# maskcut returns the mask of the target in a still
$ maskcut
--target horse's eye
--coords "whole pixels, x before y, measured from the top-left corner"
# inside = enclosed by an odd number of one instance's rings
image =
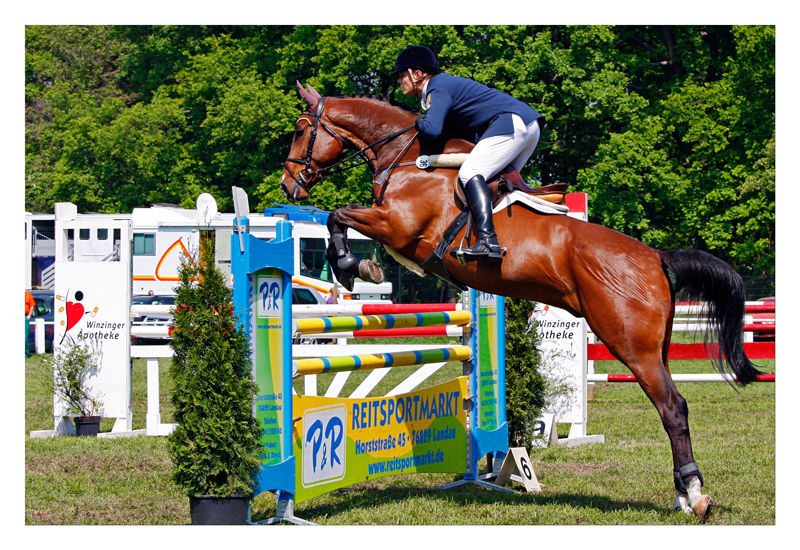
[[[301,138],[304,134],[305,133],[304,129],[297,129],[295,132],[295,136],[294,134],[295,139],[297,139]]]

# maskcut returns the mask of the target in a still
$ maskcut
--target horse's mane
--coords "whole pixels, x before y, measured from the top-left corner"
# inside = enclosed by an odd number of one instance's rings
[[[420,113],[419,105],[413,107],[381,94],[377,96],[370,94],[362,94],[357,94],[330,96],[333,99],[365,99],[378,101],[388,108],[396,108],[401,110],[402,112],[416,115]],[[428,143],[427,147],[432,147],[437,152],[442,152],[444,147],[449,143],[448,152],[470,152],[474,144],[446,132],[441,138],[437,138],[434,142]]]
[[[405,111],[413,113],[419,113],[419,107],[411,107],[404,103],[398,101],[393,98],[381,94],[377,95],[360,93],[357,94],[330,96],[342,99],[373,99],[387,103],[391,106],[400,108]]]

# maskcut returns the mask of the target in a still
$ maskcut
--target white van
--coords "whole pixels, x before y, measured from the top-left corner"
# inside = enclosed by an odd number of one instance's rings
[[[133,294],[172,294],[179,280],[178,271],[183,253],[193,253],[199,248],[199,230],[205,225],[197,211],[171,206],[154,206],[150,208],[133,209],[132,218],[134,238],[133,247]],[[285,219],[291,222],[295,246],[295,261],[293,283],[310,287],[327,296],[337,282],[324,256],[329,239],[326,223],[328,212],[309,207],[281,206],[265,209],[265,216],[249,214],[250,233],[259,239],[270,240],[275,238],[277,221]],[[230,276],[231,242],[235,215],[223,213],[215,216],[210,225],[216,231],[216,259],[218,267]],[[391,300],[392,286],[389,282],[376,285],[356,278],[353,291],[349,292],[338,284],[339,300],[350,300],[387,303]],[[356,257],[377,260],[377,243],[354,231],[348,231],[348,242]]]

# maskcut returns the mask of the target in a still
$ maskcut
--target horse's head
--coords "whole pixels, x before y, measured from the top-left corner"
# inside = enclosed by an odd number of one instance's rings
[[[285,195],[292,203],[309,198],[310,190],[321,178],[326,168],[334,164],[342,155],[346,146],[344,139],[337,135],[322,119],[324,114],[325,100],[310,84],[307,91],[299,82],[297,84],[302,98],[307,102],[308,109],[302,113],[296,124],[291,148],[284,166],[284,171],[280,187]]]

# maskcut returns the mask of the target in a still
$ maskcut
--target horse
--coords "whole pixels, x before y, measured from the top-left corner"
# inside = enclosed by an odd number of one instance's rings
[[[457,195],[456,169],[420,169],[414,162],[421,154],[470,152],[473,143],[443,136],[432,142],[417,140],[414,112],[379,97],[323,97],[310,86],[306,89],[298,82],[300,93],[308,107],[298,119],[279,188],[292,203],[309,198],[310,189],[324,177],[358,155],[373,173],[373,207],[351,204],[334,210],[329,216],[330,243],[326,255],[338,280],[350,291],[354,277],[380,283],[384,276],[379,266],[367,260],[358,261],[348,249],[346,233],[350,228],[386,246],[398,259],[410,266],[424,265],[438,247],[445,278],[488,293],[549,304],[584,318],[594,333],[631,372],[656,409],[671,443],[675,492],[674,509],[707,519],[714,502],[703,490],[704,478],[694,459],[688,423],[688,407],[669,374],[668,355],[677,294],[705,302],[714,340],[712,360],[720,372],[732,372],[739,387],[755,381],[759,372],[745,354],[741,336],[746,292],[742,279],[728,263],[700,250],[660,251],[611,229],[564,215],[541,214],[516,203],[493,214],[500,243],[507,249],[501,263],[461,262],[451,254],[441,254],[442,240],[455,218],[465,210]],[[466,243],[473,238],[464,227],[454,237]]]

